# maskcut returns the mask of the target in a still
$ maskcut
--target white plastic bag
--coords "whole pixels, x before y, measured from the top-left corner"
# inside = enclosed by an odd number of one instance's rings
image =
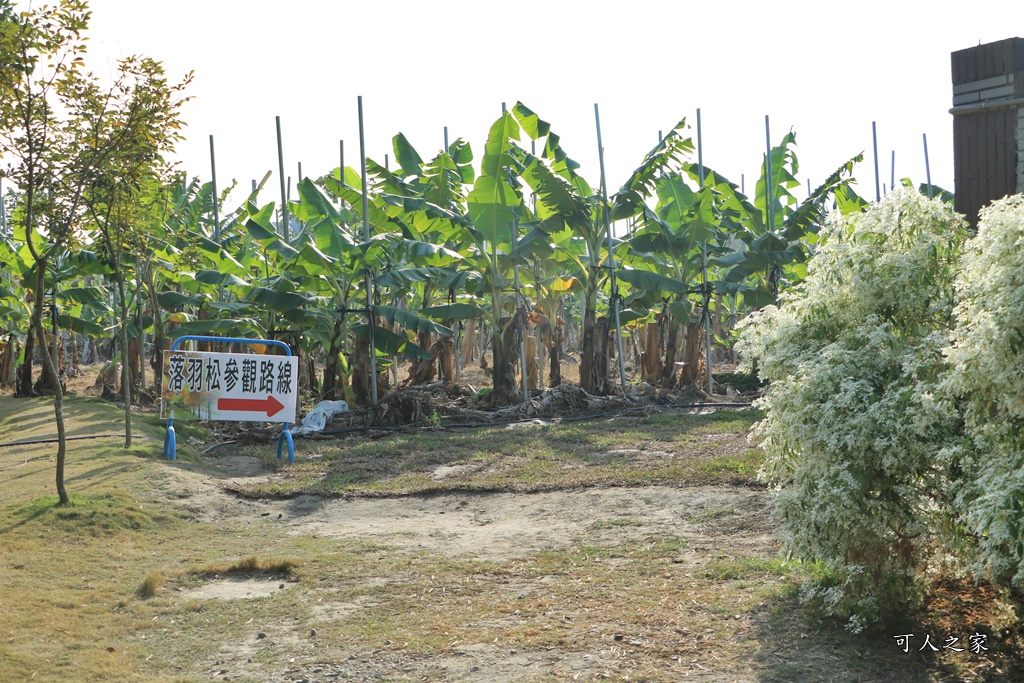
[[[325,427],[328,421],[337,414],[341,413],[348,412],[348,406],[346,401],[342,400],[336,401],[322,401],[302,419],[302,426],[292,430],[293,435],[304,435],[322,431]]]

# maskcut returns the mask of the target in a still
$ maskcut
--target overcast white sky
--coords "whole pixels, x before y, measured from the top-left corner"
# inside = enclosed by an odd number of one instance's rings
[[[1024,34],[1024,14],[1019,1],[975,0],[952,9],[948,3],[863,0],[859,3],[631,0],[627,2],[564,0],[475,1],[221,0],[158,2],[134,0],[93,0],[89,65],[101,77],[121,57],[136,53],[162,60],[172,79],[194,69],[193,100],[184,108],[188,140],[178,147],[183,169],[205,181],[210,178],[209,135],[215,135],[219,186],[236,179],[247,193],[250,181],[273,169],[264,200],[278,199],[275,115],[282,119],[286,175],[321,175],[338,164],[338,140],[345,140],[347,165],[358,166],[357,95],[363,95],[368,155],[382,163],[395,133],[402,131],[426,159],[442,148],[443,128],[470,141],[479,160],[487,130],[500,113],[501,102],[522,101],[550,123],[595,187],[599,178],[593,105],[599,102],[610,190],[614,192],[663,131],[685,116],[695,126],[695,109],[701,108],[705,163],[738,182],[745,173],[749,192],[765,148],[764,116],[770,115],[773,144],[791,127],[796,130],[802,182],[817,184],[841,163],[863,150],[867,154],[857,173],[863,195],[875,197],[871,126],[877,120],[881,177],[889,185],[891,153],[895,151],[895,176],[925,182],[922,134],[927,133],[933,183],[949,188],[953,186],[950,52]]]

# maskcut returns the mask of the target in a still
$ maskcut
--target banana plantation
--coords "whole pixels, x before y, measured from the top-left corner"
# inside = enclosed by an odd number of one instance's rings
[[[491,124],[482,156],[461,138],[431,155],[421,155],[400,132],[393,138],[394,164],[365,159],[365,169],[342,166],[296,183],[297,197],[282,203],[267,198],[268,174],[237,207],[221,210],[230,193],[176,171],[150,172],[134,179],[128,202],[88,188],[85,201],[68,220],[67,238],[55,239],[46,221],[29,215],[26,191],[7,189],[2,226],[0,300],[3,341],[0,380],[23,396],[49,392],[81,363],[123,361],[121,376],[107,372],[107,391],[151,395],[161,382],[161,352],[183,334],[284,340],[300,358],[300,385],[308,399],[340,399],[366,406],[401,386],[459,382],[470,364],[483,367],[493,386],[483,391],[484,405],[505,406],[560,383],[565,360],[578,361],[579,387],[593,396],[621,394],[623,381],[675,388],[703,387],[708,360],[729,358],[732,326],[749,311],[773,302],[781,289],[801,280],[826,213],[861,211],[866,204],[849,187],[857,157],[845,162],[801,202],[794,134],[790,132],[766,154],[754,196],[696,159],[697,151],[685,119],[664,136],[614,192],[585,179],[553,127],[520,102]],[[57,363],[32,366],[43,343]],[[32,328],[34,310],[42,325]]]

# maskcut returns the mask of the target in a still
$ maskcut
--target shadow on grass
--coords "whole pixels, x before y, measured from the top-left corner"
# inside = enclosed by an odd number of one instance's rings
[[[901,618],[874,625],[857,635],[846,631],[843,620],[822,617],[810,607],[800,603],[794,588],[793,592],[777,598],[758,616],[756,632],[761,648],[756,657],[759,681],[763,683],[785,683],[805,681],[930,683],[965,682],[1010,683],[1024,680],[1024,662],[1013,638],[1003,642],[987,633],[988,652],[973,653],[968,645],[969,633],[945,633],[914,618]],[[961,653],[944,647],[950,634],[959,639],[950,646],[964,649]]]
[[[931,675],[935,670],[919,659],[914,651],[905,655],[891,635],[871,632],[853,634],[843,628],[843,621],[823,618],[801,603],[794,590],[770,603],[758,620],[756,632],[761,648],[755,659],[759,669],[758,681],[765,683],[790,683],[802,681],[860,681],[864,683],[895,681],[902,683],[929,683],[935,680]]]

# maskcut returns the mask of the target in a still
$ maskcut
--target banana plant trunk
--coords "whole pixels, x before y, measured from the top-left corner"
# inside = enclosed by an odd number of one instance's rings
[[[679,387],[687,387],[698,382],[698,371],[700,362],[701,348],[700,340],[701,326],[699,322],[690,322],[685,325],[684,352],[684,364],[680,372]]]
[[[661,377],[662,384],[669,387],[675,385],[676,361],[676,356],[679,344],[678,340],[679,324],[671,313],[666,310],[663,315],[662,321],[663,333],[664,336],[664,329],[668,329],[665,348],[665,354]]]
[[[589,279],[585,296],[581,336],[580,363],[580,386],[586,392],[597,395],[602,392],[606,383],[604,378],[607,373],[602,371],[599,355],[604,348],[599,331],[596,317],[597,297],[596,274],[592,273]]]
[[[563,323],[560,317],[555,316],[554,320],[554,324],[551,328],[548,348],[549,354],[549,379],[548,386],[554,388],[560,386],[561,382],[561,361],[563,342]]]
[[[340,384],[341,372],[341,364],[340,360],[343,325],[341,317],[335,322],[328,349],[322,384],[323,398],[327,400],[338,400],[343,391]]]
[[[493,402],[497,405],[506,405],[514,402],[517,396],[514,364],[516,356],[516,346],[518,328],[515,317],[503,317],[493,333],[492,342],[493,377]]]

